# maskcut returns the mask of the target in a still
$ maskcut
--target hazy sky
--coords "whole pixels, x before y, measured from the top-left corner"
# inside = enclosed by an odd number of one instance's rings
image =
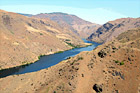
[[[0,0],[0,9],[12,12],[24,13],[31,14],[45,13],[56,12],[62,12],[76,15],[86,20],[91,22],[96,23],[102,24],[108,22],[106,21],[114,20],[118,18],[134,17],[132,18],[140,17],[140,0]]]

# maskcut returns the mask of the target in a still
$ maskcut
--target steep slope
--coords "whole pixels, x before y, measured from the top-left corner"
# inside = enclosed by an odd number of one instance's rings
[[[0,92],[4,93],[13,92],[18,93],[22,92],[43,93],[101,93],[99,92],[108,93],[139,93],[140,91],[140,63],[139,65],[140,60],[139,55],[140,57],[140,28],[136,28],[138,29],[133,29],[121,34],[117,38],[98,47],[92,51],[88,52],[83,52],[74,57],[64,61],[50,68],[46,69],[36,72],[19,75],[9,76],[5,78],[1,78],[0,81]]]
[[[83,46],[84,44],[82,40],[78,37],[70,30],[69,29],[60,27],[58,24],[50,20],[44,19],[41,20],[37,18],[31,18],[15,13],[8,12],[1,10],[0,11],[0,53],[1,51],[0,56],[1,60],[0,61],[0,68],[2,69],[6,68],[20,65],[29,63],[38,60],[38,56],[50,54],[59,51],[61,51],[73,48],[72,46],[68,45],[68,43],[71,43],[71,45],[76,46]]]
[[[105,24],[99,28],[98,28],[96,32],[92,33],[88,38],[88,40],[91,40],[97,42],[104,42],[109,41],[113,38],[116,37],[123,32],[129,29],[133,28],[140,27],[140,18],[120,18],[122,19],[118,19],[114,21],[110,21]]]
[[[48,13],[42,14],[44,13],[36,15],[33,17],[42,18],[48,18],[56,22],[62,26],[64,26],[69,27],[72,31],[76,33],[82,38],[87,38],[87,36],[88,36],[92,33],[97,30],[97,29],[100,25],[86,21],[74,15],[72,15],[64,13],[58,12],[54,12],[56,13]]]

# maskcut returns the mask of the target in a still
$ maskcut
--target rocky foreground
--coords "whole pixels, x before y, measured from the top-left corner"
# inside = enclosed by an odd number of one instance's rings
[[[95,49],[93,51],[87,52],[83,52],[72,58],[65,60],[54,66],[40,71],[19,75],[9,76],[5,78],[1,78],[0,81],[0,93],[10,93],[8,92],[15,93],[101,93],[99,92],[108,93],[139,93],[140,91],[140,45],[140,28],[129,30],[128,31],[121,34],[116,38],[111,41],[99,46]]]

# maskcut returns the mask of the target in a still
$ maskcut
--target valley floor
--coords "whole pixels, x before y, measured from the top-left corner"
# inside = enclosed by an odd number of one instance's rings
[[[100,92],[107,93],[139,93],[140,91],[140,63],[139,65],[140,59],[140,29],[138,28],[139,29],[134,29],[130,31],[128,31],[120,35],[115,39],[111,41],[99,46],[95,49],[89,52],[82,52],[74,57],[63,61],[56,65],[47,69],[31,73],[28,73],[20,75],[9,76],[4,78],[0,78],[0,93],[10,93],[8,92],[15,93],[96,93]]]

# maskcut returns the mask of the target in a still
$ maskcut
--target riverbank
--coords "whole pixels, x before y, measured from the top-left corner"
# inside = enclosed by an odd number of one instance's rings
[[[27,61],[23,61],[22,64],[23,65],[19,65],[7,68],[0,68],[0,71],[3,70],[14,68],[17,68],[21,66],[27,66],[36,62],[39,60],[40,60],[41,57],[50,55],[58,53],[63,53],[65,51],[71,50],[77,48],[87,47],[92,45],[92,43],[83,43],[86,45],[84,46],[72,47],[72,48],[62,51],[50,52],[46,54],[42,54],[38,56],[36,60],[32,62]]]
[[[54,55],[54,54],[63,53],[63,52],[69,51],[73,49],[76,49],[76,48],[84,48],[84,47],[87,47],[93,45],[92,43],[85,43],[85,46],[82,46],[82,47],[75,47],[75,48],[72,48],[64,51],[58,51],[58,52],[54,52],[54,53],[52,52],[52,53],[50,53],[48,55],[45,55],[43,54],[43,55],[40,55],[38,56],[38,60],[35,61],[33,62],[23,62],[23,64],[15,67],[10,67],[10,68],[2,69],[0,70],[0,73],[4,73],[4,75],[1,74],[0,77],[4,77],[8,75],[12,75],[11,71],[14,71],[15,72],[17,70],[21,68],[25,68],[26,66],[28,66],[37,62],[43,57],[46,56]],[[4,72],[6,72],[4,73]],[[6,74],[5,74],[6,73]]]
[[[39,61],[24,68],[20,69],[19,68],[20,73],[24,73],[25,74],[15,75],[9,76],[4,78],[0,78],[0,92],[5,93],[10,93],[8,92],[17,93],[22,93],[20,92],[28,93],[26,92],[33,93],[82,93],[80,92],[87,93],[94,93],[98,92],[109,93],[116,92],[123,93],[136,93],[139,91],[140,73],[139,69],[140,67],[140,63],[139,65],[140,59],[139,60],[140,52],[140,42],[137,42],[140,40],[139,35],[140,35],[138,30],[136,34],[134,31],[128,31],[129,34],[126,33],[122,35],[117,38],[119,40],[114,40],[111,42],[106,43],[97,47],[98,46],[93,46],[94,50],[93,51],[93,48],[91,52],[90,46],[85,49],[90,49],[87,53],[84,48],[79,48],[64,52],[42,57]],[[54,60],[54,62],[58,61],[59,62],[53,64],[51,67],[35,71],[37,70],[33,68],[37,68],[43,66],[47,63],[52,63]],[[74,55],[70,53],[75,53],[75,52],[79,53],[75,56],[71,58],[66,60],[63,60],[63,58],[67,56],[68,52],[71,56]],[[35,70],[31,72],[33,73],[27,73],[27,72],[30,68]],[[129,41],[126,39],[122,37],[128,37]],[[80,53],[78,51],[84,51]],[[63,61],[60,61],[61,58]],[[46,61],[46,60],[50,60],[51,61]],[[137,38],[132,38],[135,37]],[[38,63],[40,64],[35,64]]]

